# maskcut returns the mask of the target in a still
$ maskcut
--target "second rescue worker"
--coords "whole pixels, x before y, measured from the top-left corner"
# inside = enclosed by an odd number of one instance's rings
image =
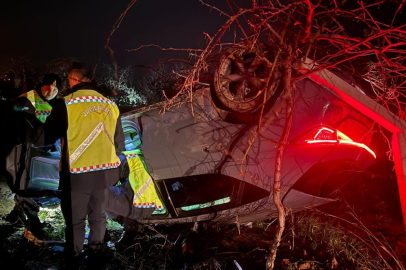
[[[89,259],[102,247],[106,225],[105,209],[108,199],[108,189],[119,177],[117,168],[121,162],[118,156],[124,149],[124,136],[119,115],[119,111],[115,103],[98,93],[96,88],[90,81],[90,69],[82,65],[73,68],[68,74],[69,84],[71,89],[61,102],[55,103],[52,111],[45,124],[45,143],[51,143],[58,138],[62,138],[62,147],[60,171],[60,188],[62,192],[61,207],[66,222],[65,235],[66,240],[65,251],[67,263],[77,262],[83,248],[85,233],[85,221],[88,217],[90,232],[88,240],[89,246]]]
[[[34,89],[19,96],[13,103],[14,114],[8,114],[13,120],[12,125],[8,127],[11,131],[13,137],[8,140],[15,150],[10,151],[10,146],[5,146],[9,151],[5,150],[8,155],[6,166],[13,179],[13,186],[10,188],[15,192],[20,194],[21,184],[29,180],[30,176],[28,172],[32,155],[35,156],[37,147],[31,147],[31,143],[40,135],[37,131],[40,130],[47,117],[51,112],[53,103],[57,99],[58,91],[61,84],[61,80],[57,74],[50,73],[45,75],[41,83]],[[42,230],[43,226],[38,217],[40,206],[31,198],[16,194],[14,197],[15,205],[13,210],[7,215],[6,220],[12,223],[18,223],[19,220],[25,220],[28,229],[38,237],[42,236]],[[18,170],[14,170],[17,157],[21,161],[18,166]],[[46,151],[50,148],[39,148],[39,151]]]
[[[19,97],[16,101],[16,106],[14,106],[14,110],[18,111],[25,110],[29,113],[34,113],[38,120],[44,123],[46,119],[50,114],[52,109],[52,104],[58,94],[58,90],[61,84],[61,80],[58,75],[51,73],[45,75],[40,85],[35,89],[21,95]]]

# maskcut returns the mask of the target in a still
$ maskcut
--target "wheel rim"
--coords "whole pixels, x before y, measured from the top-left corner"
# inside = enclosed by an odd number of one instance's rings
[[[230,101],[244,103],[253,101],[263,93],[270,70],[266,62],[263,58],[259,57],[257,53],[251,52],[246,52],[242,49],[238,49],[222,58],[218,71],[218,76],[220,89],[219,89],[225,98]]]

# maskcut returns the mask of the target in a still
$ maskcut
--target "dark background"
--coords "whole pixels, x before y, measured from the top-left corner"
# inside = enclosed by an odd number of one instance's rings
[[[17,60],[23,57],[35,66],[42,66],[57,58],[76,57],[91,65],[106,63],[111,63],[111,58],[104,46],[113,26],[125,9],[132,0],[3,0],[0,7],[0,67],[9,67],[12,58]],[[175,58],[188,58],[188,52],[175,52],[161,51],[156,48],[145,48],[135,52],[127,52],[126,49],[135,48],[141,45],[154,43],[164,47],[189,48],[204,48],[207,41],[203,33],[205,32],[212,36],[226,21],[227,17],[195,0],[138,0],[127,14],[120,27],[114,34],[109,45],[115,51],[117,63],[122,67],[142,65],[150,66],[159,61]],[[371,14],[379,20],[389,24],[395,12],[399,6],[399,1],[388,1],[384,4],[371,9]],[[214,5],[231,15],[230,10],[225,0],[207,0],[207,4]],[[363,27],[358,27],[352,23],[348,25],[344,24],[351,35],[358,36],[363,34]],[[395,25],[405,24],[406,18],[401,9],[395,21]],[[251,0],[233,0],[238,5],[251,5]],[[355,1],[347,1],[346,8],[352,8],[357,5]],[[230,30],[226,36],[226,41],[232,42],[232,34]]]
[[[91,65],[111,62],[111,56],[104,46],[114,24],[131,0],[72,0],[68,1],[42,0],[37,1],[27,0],[2,1],[0,12],[0,66],[7,67],[11,62],[10,58],[19,59],[23,57],[34,65],[43,65],[55,59],[69,57],[77,57]],[[126,52],[126,49],[135,48],[141,45],[153,43],[165,47],[194,48],[203,48],[207,41],[202,32],[213,35],[226,20],[226,16],[220,16],[218,12],[202,5],[198,0],[138,0],[127,14],[119,29],[115,33],[112,38],[110,44],[116,55],[119,66],[151,65],[162,60],[174,58],[188,58],[188,52],[163,52],[156,48],[146,48],[136,52]],[[226,1],[210,0],[206,3],[215,5],[230,13]]]

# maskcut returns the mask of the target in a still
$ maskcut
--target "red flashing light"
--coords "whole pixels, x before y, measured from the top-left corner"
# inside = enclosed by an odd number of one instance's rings
[[[315,134],[312,140],[306,140],[306,143],[311,144],[341,144],[350,145],[365,149],[367,151],[375,158],[376,158],[376,154],[367,146],[364,144],[355,142],[346,135],[343,133],[337,130],[335,131],[331,129],[325,127],[321,127]]]
[[[333,139],[334,133],[334,131],[330,129],[326,128],[321,128],[316,134],[314,137],[315,140],[329,140]]]

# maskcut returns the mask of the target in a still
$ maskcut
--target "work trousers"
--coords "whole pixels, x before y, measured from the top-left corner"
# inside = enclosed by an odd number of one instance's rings
[[[117,216],[121,216],[127,218],[135,220],[140,220],[148,218],[155,210],[155,208],[136,208],[133,204],[134,193],[128,180],[121,185],[110,187],[109,190],[109,196],[108,203],[106,209],[107,214],[112,218],[116,218]]]
[[[90,232],[88,239],[89,248],[97,249],[97,248],[102,247],[106,226],[106,219],[105,210],[108,200],[108,189],[94,189],[92,190],[76,190],[62,194],[61,206],[66,225],[65,234],[66,243],[65,252],[68,257],[77,256],[82,252],[85,238],[85,220],[88,218]]]

